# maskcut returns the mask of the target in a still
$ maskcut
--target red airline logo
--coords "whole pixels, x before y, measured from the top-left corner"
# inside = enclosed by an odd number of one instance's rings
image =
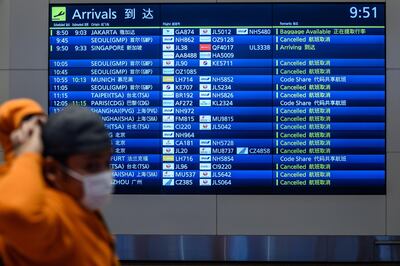
[[[200,51],[211,51],[211,44],[200,44],[199,47]]]

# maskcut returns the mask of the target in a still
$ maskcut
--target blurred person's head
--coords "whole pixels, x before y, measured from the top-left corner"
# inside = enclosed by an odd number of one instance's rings
[[[38,103],[33,100],[24,98],[22,99],[15,99],[7,101],[0,106],[0,141],[2,148],[4,151],[4,158],[6,163],[0,170],[0,174],[5,173],[8,169],[11,162],[15,156],[17,146],[18,142],[12,141],[12,137],[14,132],[23,127],[25,123],[32,119],[38,119],[36,118],[44,119],[46,116],[42,108]]]
[[[100,116],[85,108],[74,106],[70,106],[60,112],[49,116],[47,123],[43,126],[43,138],[45,162],[44,172],[47,181],[52,187],[68,194],[74,199],[90,210],[96,210],[106,203],[112,191],[112,174],[110,169],[111,143],[108,133]]]

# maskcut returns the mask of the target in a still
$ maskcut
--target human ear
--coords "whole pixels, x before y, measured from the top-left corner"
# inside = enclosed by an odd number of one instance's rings
[[[58,188],[58,184],[63,174],[62,169],[61,171],[60,163],[50,156],[48,156],[44,158],[43,171],[46,181],[51,185]]]

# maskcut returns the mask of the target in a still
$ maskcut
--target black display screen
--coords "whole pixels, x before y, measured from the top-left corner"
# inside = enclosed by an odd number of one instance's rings
[[[112,163],[116,193],[227,194],[382,194],[386,193],[385,170],[386,137],[385,54],[385,5],[381,3],[240,4],[152,4],[50,5],[49,38],[49,112],[54,113],[71,104],[88,107],[102,116],[112,138],[114,151]]]

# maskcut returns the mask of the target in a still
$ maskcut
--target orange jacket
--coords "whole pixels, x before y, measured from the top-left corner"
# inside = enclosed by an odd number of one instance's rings
[[[16,157],[8,173],[0,181],[0,234],[5,238],[5,245],[2,251],[2,257],[5,265],[10,266],[108,266],[119,265],[114,252],[114,242],[99,213],[88,211],[66,194],[57,190],[47,187],[42,175],[42,156],[34,153],[26,153]]]
[[[10,167],[11,164],[14,157],[13,152],[13,148],[11,143],[10,136],[11,132],[18,128],[25,117],[29,115],[44,114],[43,110],[39,104],[34,101],[30,99],[14,99],[6,102],[0,106],[0,141],[2,148],[4,151],[5,163],[0,166],[0,177],[6,173]]]
[[[114,242],[98,213],[89,211],[83,208],[69,196],[46,185],[42,173],[42,157],[37,154],[24,154],[16,158],[14,156],[10,139],[10,133],[21,125],[22,119],[29,115],[43,114],[42,108],[34,101],[27,99],[18,99],[9,101],[0,106],[0,142],[5,152],[5,162],[0,168],[0,253],[6,266],[34,266],[38,265],[43,266],[51,265],[58,266],[77,266],[118,265],[114,252]]]
[[[39,104],[34,101],[30,99],[13,99],[15,100],[10,100],[1,105],[0,106],[0,140],[1,148],[3,149],[5,162],[0,165],[0,180],[8,171],[11,165],[14,158],[13,149],[10,137],[11,132],[18,128],[23,120],[26,116],[40,114],[44,114],[43,110]],[[0,236],[0,254],[4,248],[4,240]]]

